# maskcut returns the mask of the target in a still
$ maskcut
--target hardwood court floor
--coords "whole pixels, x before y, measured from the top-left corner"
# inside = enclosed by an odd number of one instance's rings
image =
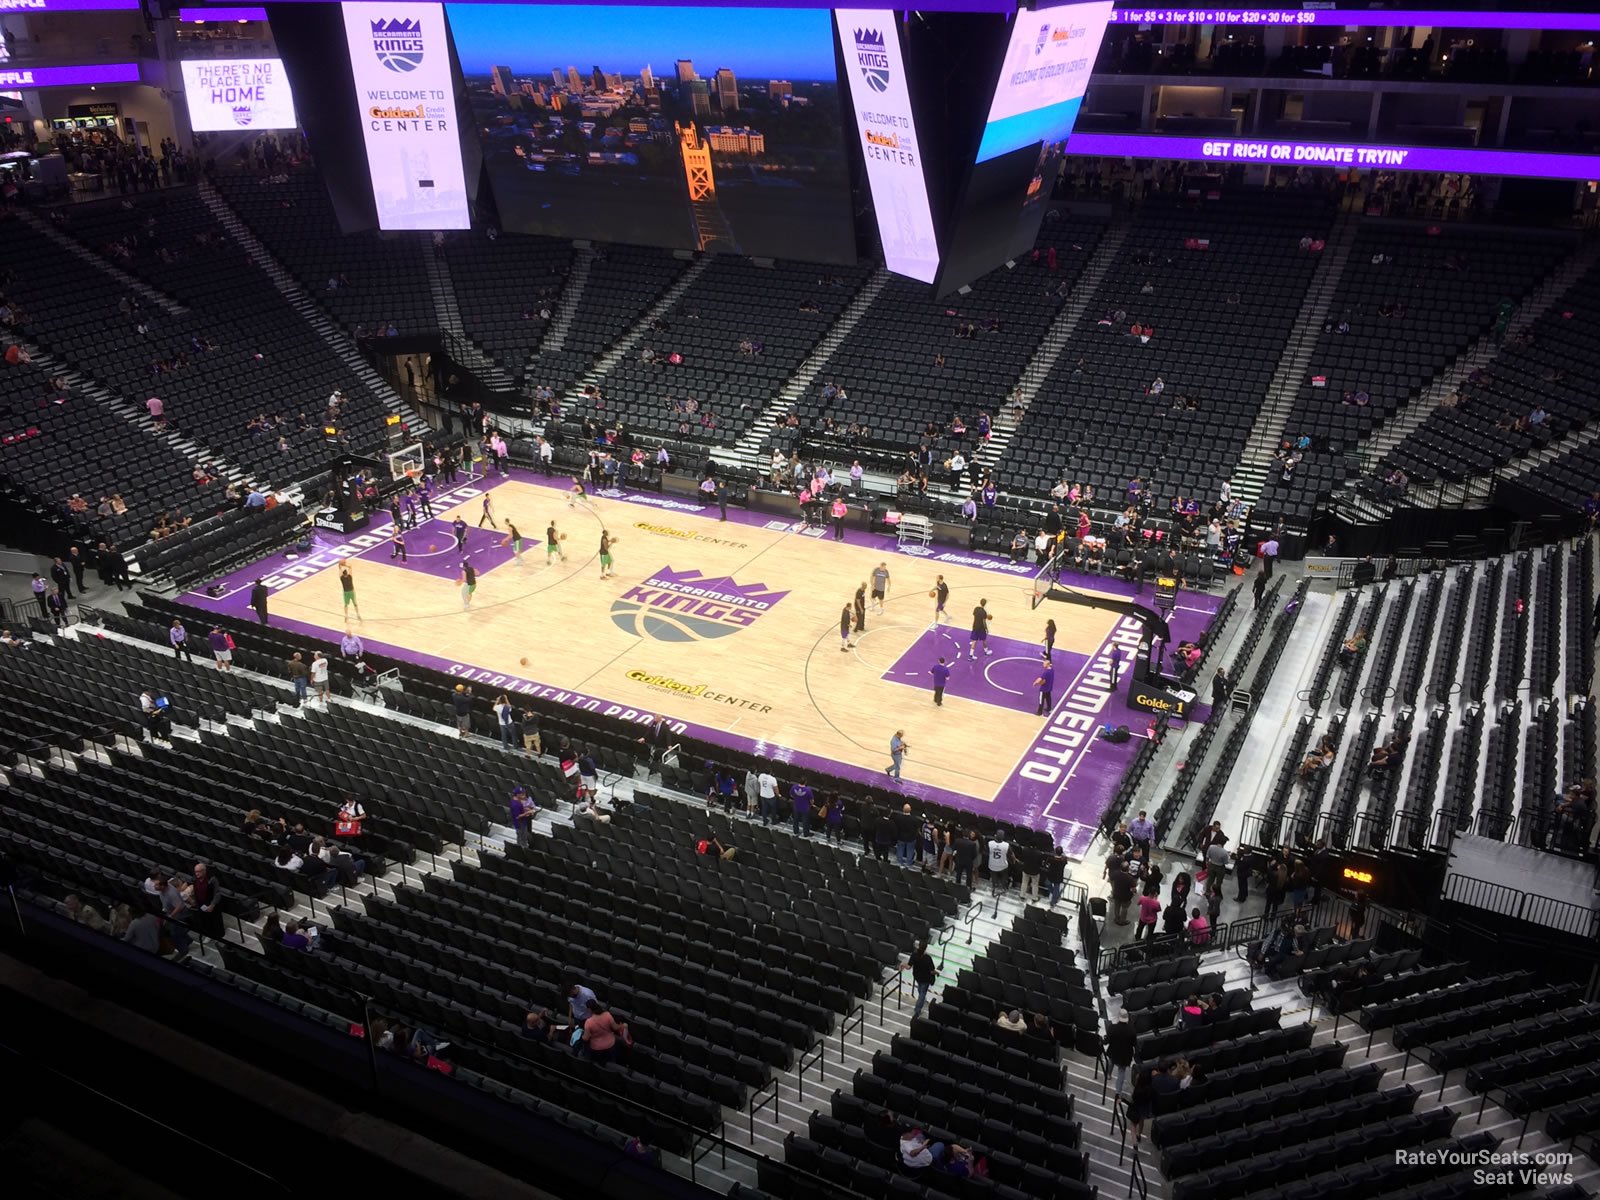
[[[585,694],[750,739],[782,760],[793,749],[880,773],[887,764],[889,737],[902,728],[910,745],[905,778],[987,801],[995,795],[1041,728],[1032,688],[1046,616],[1058,622],[1056,701],[1116,623],[1112,613],[1065,605],[1030,612],[1031,580],[764,527],[604,500],[576,509],[547,487],[512,480],[494,485],[495,512],[502,529],[512,519],[527,540],[520,564],[485,531],[468,540],[481,577],[469,611],[463,612],[449,521],[458,513],[472,526],[481,512],[477,498],[438,512],[438,519],[411,536],[411,564],[392,563],[381,546],[353,562],[362,620],[351,622],[364,639]],[[711,580],[729,576],[742,588],[764,585],[767,606],[729,633],[726,605],[712,603],[691,629],[672,619],[640,620],[639,589],[667,569]],[[927,671],[938,653],[965,655],[972,610],[982,598],[992,616],[993,659],[953,664],[969,674],[968,696],[948,694],[942,709],[933,706]],[[339,582],[332,568],[274,594],[273,613],[338,632],[344,628]],[[868,613],[866,630],[849,653],[840,653],[839,612],[880,561],[892,573],[885,613]],[[941,570],[951,588],[947,637],[912,652],[932,621],[934,605],[928,594]],[[597,548],[603,519],[615,538],[616,577],[600,579]],[[544,530],[552,517],[566,534],[566,561],[545,565]]]

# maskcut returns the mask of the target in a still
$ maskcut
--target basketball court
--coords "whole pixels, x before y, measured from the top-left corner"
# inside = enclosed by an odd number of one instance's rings
[[[266,577],[273,626],[340,637],[348,623],[373,650],[441,668],[471,684],[486,703],[499,691],[537,695],[640,723],[660,712],[681,732],[849,777],[880,795],[903,793],[1050,829],[1072,854],[1081,854],[1137,743],[1116,745],[1093,739],[1100,724],[1127,724],[1138,734],[1147,720],[1111,691],[1111,658],[1127,662],[1142,628],[1119,611],[1051,602],[1033,609],[1035,567],[969,551],[898,548],[892,536],[864,532],[858,508],[845,541],[793,521],[733,509],[722,522],[715,509],[650,493],[611,493],[569,505],[566,482],[514,471],[450,488],[434,500],[434,519],[406,533],[408,561],[391,559],[392,526],[384,513],[359,535],[319,534],[312,553],[291,561],[280,555],[223,579],[219,597],[191,591],[185,601],[253,620],[245,606],[251,581]],[[865,630],[840,639],[841,613],[880,563],[891,573],[884,610],[868,605]],[[1217,597],[1184,593],[1170,621],[1175,639],[1197,635],[1216,611]],[[1045,623],[1056,623],[1054,708],[1036,715]],[[1133,598],[1133,588],[1098,576],[1063,581],[1109,602]],[[887,777],[890,738],[899,729],[910,747],[900,784]],[[991,615],[989,640],[972,658],[971,615],[980,602]],[[360,616],[343,607],[337,564],[351,561]],[[942,655],[952,670],[943,705],[934,706],[930,670]],[[615,575],[602,579],[598,555],[602,529],[612,536]],[[941,573],[950,588],[946,617],[936,625],[932,590]],[[478,572],[469,608],[463,605],[462,561]],[[524,538],[520,562],[504,541],[510,523]],[[487,491],[499,530],[478,526]],[[547,557],[546,530],[554,520],[562,554]],[[458,515],[470,526],[459,552],[450,525]]]

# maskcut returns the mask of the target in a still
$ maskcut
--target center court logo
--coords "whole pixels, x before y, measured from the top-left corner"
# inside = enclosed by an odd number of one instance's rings
[[[869,87],[875,92],[882,93],[887,90],[891,77],[890,67],[883,32],[869,28],[854,30],[854,40],[858,66]]]
[[[408,74],[420,65],[424,56],[424,44],[419,21],[412,19],[391,19],[370,22],[374,53],[380,63],[392,71]]]
[[[625,632],[656,641],[682,643],[725,637],[753,625],[789,593],[768,591],[764,584],[740,584],[727,576],[706,578],[696,571],[678,571],[666,566],[626,592],[611,605],[612,621]]]

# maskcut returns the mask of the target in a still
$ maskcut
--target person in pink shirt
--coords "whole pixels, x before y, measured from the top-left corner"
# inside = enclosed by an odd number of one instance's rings
[[[582,1041],[590,1058],[597,1062],[605,1062],[613,1056],[618,1040],[626,1035],[627,1024],[617,1022],[604,1004],[597,1001],[590,1004],[591,1014],[583,1023]]]
[[[1150,883],[1144,889],[1138,901],[1139,911],[1137,927],[1134,938],[1135,942],[1147,937],[1153,940],[1162,909],[1159,885]]]
[[[1198,946],[1208,944],[1211,936],[1210,924],[1200,908],[1194,908],[1187,926],[1191,945]]]

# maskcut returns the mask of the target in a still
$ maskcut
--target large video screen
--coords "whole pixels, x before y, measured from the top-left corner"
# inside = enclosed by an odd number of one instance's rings
[[[1017,11],[981,139],[948,243],[937,289],[944,294],[1033,247],[1112,11],[1111,0]]]
[[[242,60],[185,60],[180,62],[187,108],[192,127],[196,132],[216,132],[240,129],[269,130],[295,129],[297,125],[291,89],[281,60],[277,58]]]
[[[454,90],[454,77],[442,4],[433,3],[343,3],[342,14],[379,228],[386,230],[442,230],[471,227]]]
[[[853,220],[828,10],[549,5],[451,4],[448,14],[502,227],[511,231],[753,255],[854,262]]]
[[[844,51],[847,79],[883,253],[888,270],[928,283],[934,281],[939,259],[919,140],[912,113],[896,13],[891,10],[835,9],[835,20]]]

